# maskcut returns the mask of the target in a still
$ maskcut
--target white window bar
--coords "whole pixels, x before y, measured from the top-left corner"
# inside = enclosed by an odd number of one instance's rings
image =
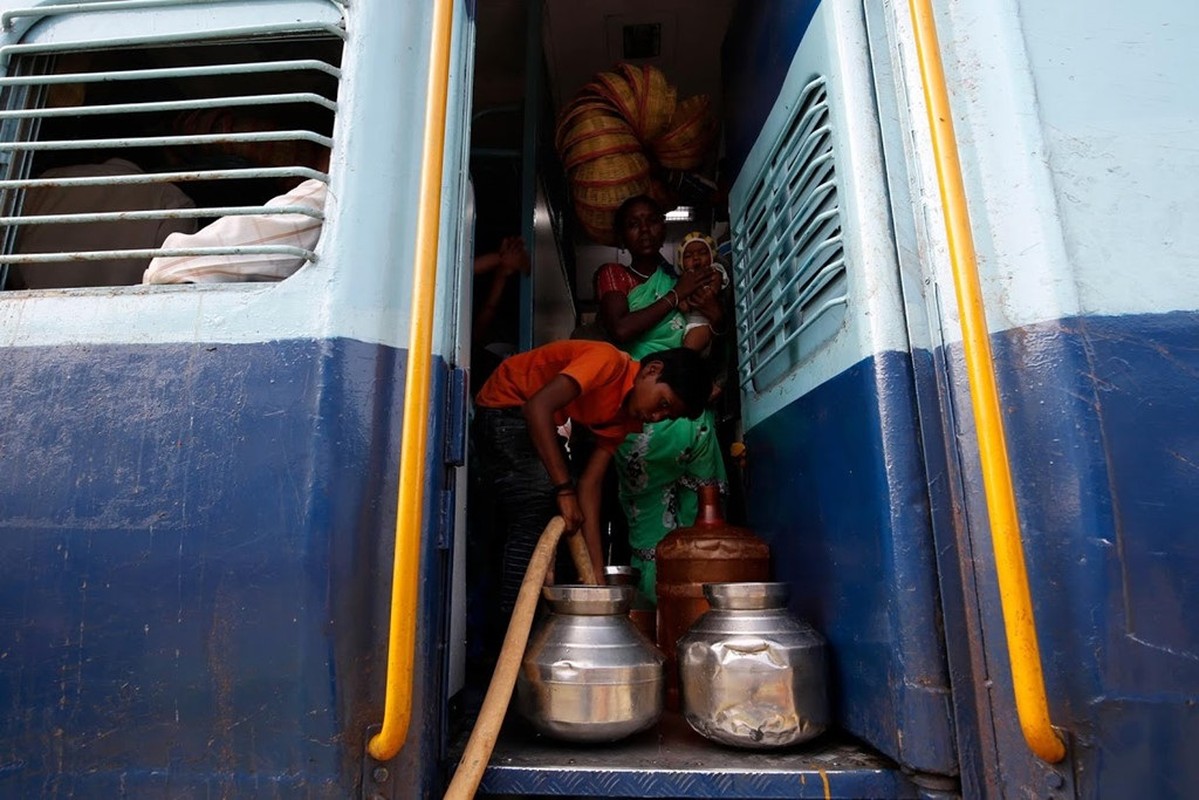
[[[201,5],[195,0],[95,0],[91,2],[85,1],[77,3],[12,9],[0,15],[0,30],[11,30],[13,20],[20,18],[38,18],[48,16],[135,9],[162,8],[177,6],[192,6]],[[203,4],[209,5],[224,2],[232,2],[236,0],[203,0]],[[328,0],[334,4],[345,9],[347,4],[346,0]]]
[[[44,94],[50,86],[227,77],[232,87],[239,76],[274,73],[304,76],[322,74],[340,82],[341,68],[322,60],[309,58],[122,70],[109,67],[93,72],[49,73],[45,59],[82,52],[108,54],[130,48],[168,47],[201,42],[234,48],[250,39],[261,39],[264,46],[288,44],[297,36],[316,35],[345,42],[345,25],[297,22],[239,26],[178,35],[168,32],[94,41],[11,44],[0,48],[0,64],[22,66],[0,80],[6,102],[0,113],[0,190],[4,191],[0,220],[5,229],[5,251],[12,250],[18,240],[16,231],[27,226],[259,215],[298,215],[323,221],[323,211],[300,205],[257,206],[225,204],[200,208],[144,209],[22,216],[20,212],[25,190],[49,187],[86,187],[155,184],[222,181],[291,178],[328,180],[325,173],[304,165],[268,167],[182,170],[82,177],[28,178],[34,154],[48,152],[79,152],[161,147],[305,142],[331,149],[332,137],[296,127],[282,130],[149,135],[136,129],[129,135],[91,139],[73,138],[38,140],[39,126],[47,120],[149,113],[165,114],[212,109],[306,106],[335,116],[337,100],[312,91],[280,91],[272,93],[51,107],[42,107]],[[240,247],[146,248],[0,254],[0,276],[7,264],[63,263],[199,255],[283,255],[315,260],[315,252],[285,245],[255,245]],[[203,6],[195,0],[105,0],[9,10],[0,16],[0,28],[10,29],[17,18],[182,6]],[[345,2],[331,0],[344,11]]]

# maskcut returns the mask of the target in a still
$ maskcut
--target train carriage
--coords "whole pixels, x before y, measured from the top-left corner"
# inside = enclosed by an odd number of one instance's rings
[[[771,544],[773,577],[791,585],[791,609],[828,637],[835,731],[810,746],[762,756],[706,746],[669,717],[653,735],[590,753],[504,732],[480,789],[481,796],[702,797],[1188,797],[1199,789],[1189,743],[1199,729],[1199,628],[1184,611],[1196,597],[1199,545],[1190,531],[1199,459],[1199,239],[1199,158],[1192,144],[1199,99],[1189,87],[1199,15],[1158,0],[1130,5],[732,0],[663,3],[279,0],[0,1],[0,205],[5,225],[0,267],[0,536],[0,795],[7,797],[436,797],[454,772],[465,659],[466,435],[471,379],[471,261],[476,233],[498,216],[521,227],[535,264],[519,288],[519,346],[565,337],[588,308],[590,273],[610,251],[577,238],[552,150],[552,117],[587,74],[610,66],[656,29],[659,53],[639,55],[715,94],[729,191],[740,432],[747,449],[746,519]],[[133,224],[193,229],[215,218],[292,213],[320,225],[314,247],[272,243],[190,254],[163,242],[109,247],[86,238]],[[106,280],[114,262],[228,254],[296,262],[285,280],[151,285]],[[157,193],[176,186],[195,203],[38,211],[39,192]],[[321,210],[271,207],[270,195],[305,179],[321,184]],[[81,277],[69,285],[37,285],[52,270]]]

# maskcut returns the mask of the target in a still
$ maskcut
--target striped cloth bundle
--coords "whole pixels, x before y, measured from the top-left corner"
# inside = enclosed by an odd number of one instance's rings
[[[677,102],[676,91],[657,67],[620,63],[611,71],[599,73],[563,108],[556,126],[555,144],[569,180],[576,214],[588,235],[598,243],[613,245],[613,213],[626,198],[647,193],[667,209],[676,205],[672,192],[660,178],[663,170],[690,170],[698,167],[709,152],[717,131],[708,96],[698,95]]]

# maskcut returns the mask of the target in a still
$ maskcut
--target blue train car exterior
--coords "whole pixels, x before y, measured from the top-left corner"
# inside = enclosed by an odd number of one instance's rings
[[[350,797],[360,790],[366,737],[382,718],[397,473],[422,137],[426,80],[418,64],[428,60],[432,11],[426,4],[298,2],[101,4],[47,17],[31,9],[5,21],[3,49],[123,47],[318,36],[344,38],[324,227],[315,260],[283,283],[8,292],[0,296],[2,414],[0,498],[0,638],[3,642],[0,795],[7,797]],[[420,596],[429,611],[419,622],[412,733],[393,769],[406,783],[394,797],[430,794],[440,772],[449,560],[442,501],[454,472],[445,465],[451,386],[462,385],[457,282],[464,247],[465,174],[447,170],[433,373],[433,401]],[[462,163],[468,106],[470,14],[458,3],[446,152],[454,165]]]
[[[1199,491],[1194,471],[1199,288],[1193,228],[1182,221],[1195,206],[1196,154],[1183,145],[1199,108],[1178,79],[1194,69],[1195,15],[1158,3],[1078,11],[1021,2],[942,4],[937,19],[997,373],[1053,723],[1067,739],[1067,759],[1053,766],[1030,755],[1017,724],[955,300],[921,78],[908,8],[822,4],[765,4],[743,21],[744,51],[755,53],[728,93],[745,130],[732,129],[729,142],[747,155],[732,198],[750,232],[763,179],[786,150],[797,98],[823,73],[827,77],[848,287],[837,300],[850,310],[828,327],[818,318],[802,334],[792,373],[764,390],[746,387],[754,522],[772,538],[779,573],[801,588],[796,608],[827,632],[834,648],[842,724],[906,765],[922,771],[959,773],[964,796],[1182,797],[1195,793],[1199,780],[1186,753],[1196,734],[1195,628],[1183,610],[1195,601],[1196,545],[1189,522]],[[878,178],[890,208],[880,214],[868,185]]]
[[[829,637],[837,724],[895,764],[897,797],[1187,797],[1199,792],[1199,766],[1188,756],[1199,730],[1199,627],[1187,613],[1199,599],[1199,546],[1191,519],[1199,501],[1199,228],[1187,221],[1199,201],[1199,158],[1193,145],[1199,98],[1185,83],[1198,69],[1199,14],[1161,1],[1084,8],[1014,0],[938,4],[936,15],[1003,411],[1052,722],[1066,743],[1066,759],[1051,765],[1030,753],[1018,724],[938,183],[912,20],[906,4],[762,0],[740,8],[725,43],[726,149],[737,176],[731,197],[750,521],[771,543],[776,577],[792,584],[792,607]],[[319,0],[148,1],[43,14],[52,4],[4,2],[0,38],[2,58],[82,49],[326,34],[343,38],[324,229],[313,262],[278,284],[0,292],[0,684],[0,797],[434,797],[447,769],[445,709],[452,689],[453,568],[464,405],[471,214],[466,176],[474,3],[455,2],[441,222],[412,721],[405,748],[379,772],[363,752],[382,715],[403,391],[406,372],[427,69],[434,4]],[[635,772],[593,792],[637,797]],[[695,797],[744,797],[713,782],[695,784]],[[825,776],[824,796],[849,798],[850,790]]]

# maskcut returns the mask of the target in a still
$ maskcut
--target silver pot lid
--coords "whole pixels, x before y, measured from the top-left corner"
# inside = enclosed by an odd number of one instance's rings
[[[789,596],[789,586],[784,582],[734,582],[732,583],[707,583],[702,586],[705,596],[713,608],[728,610],[760,610],[784,607]]]
[[[590,616],[627,614],[634,596],[634,587],[628,586],[557,585],[544,587],[542,592],[552,612],[560,614],[568,614]]]
[[[604,575],[609,585],[623,586],[626,585],[633,586],[637,584],[640,578],[640,570],[632,566],[616,565],[604,566]]]

